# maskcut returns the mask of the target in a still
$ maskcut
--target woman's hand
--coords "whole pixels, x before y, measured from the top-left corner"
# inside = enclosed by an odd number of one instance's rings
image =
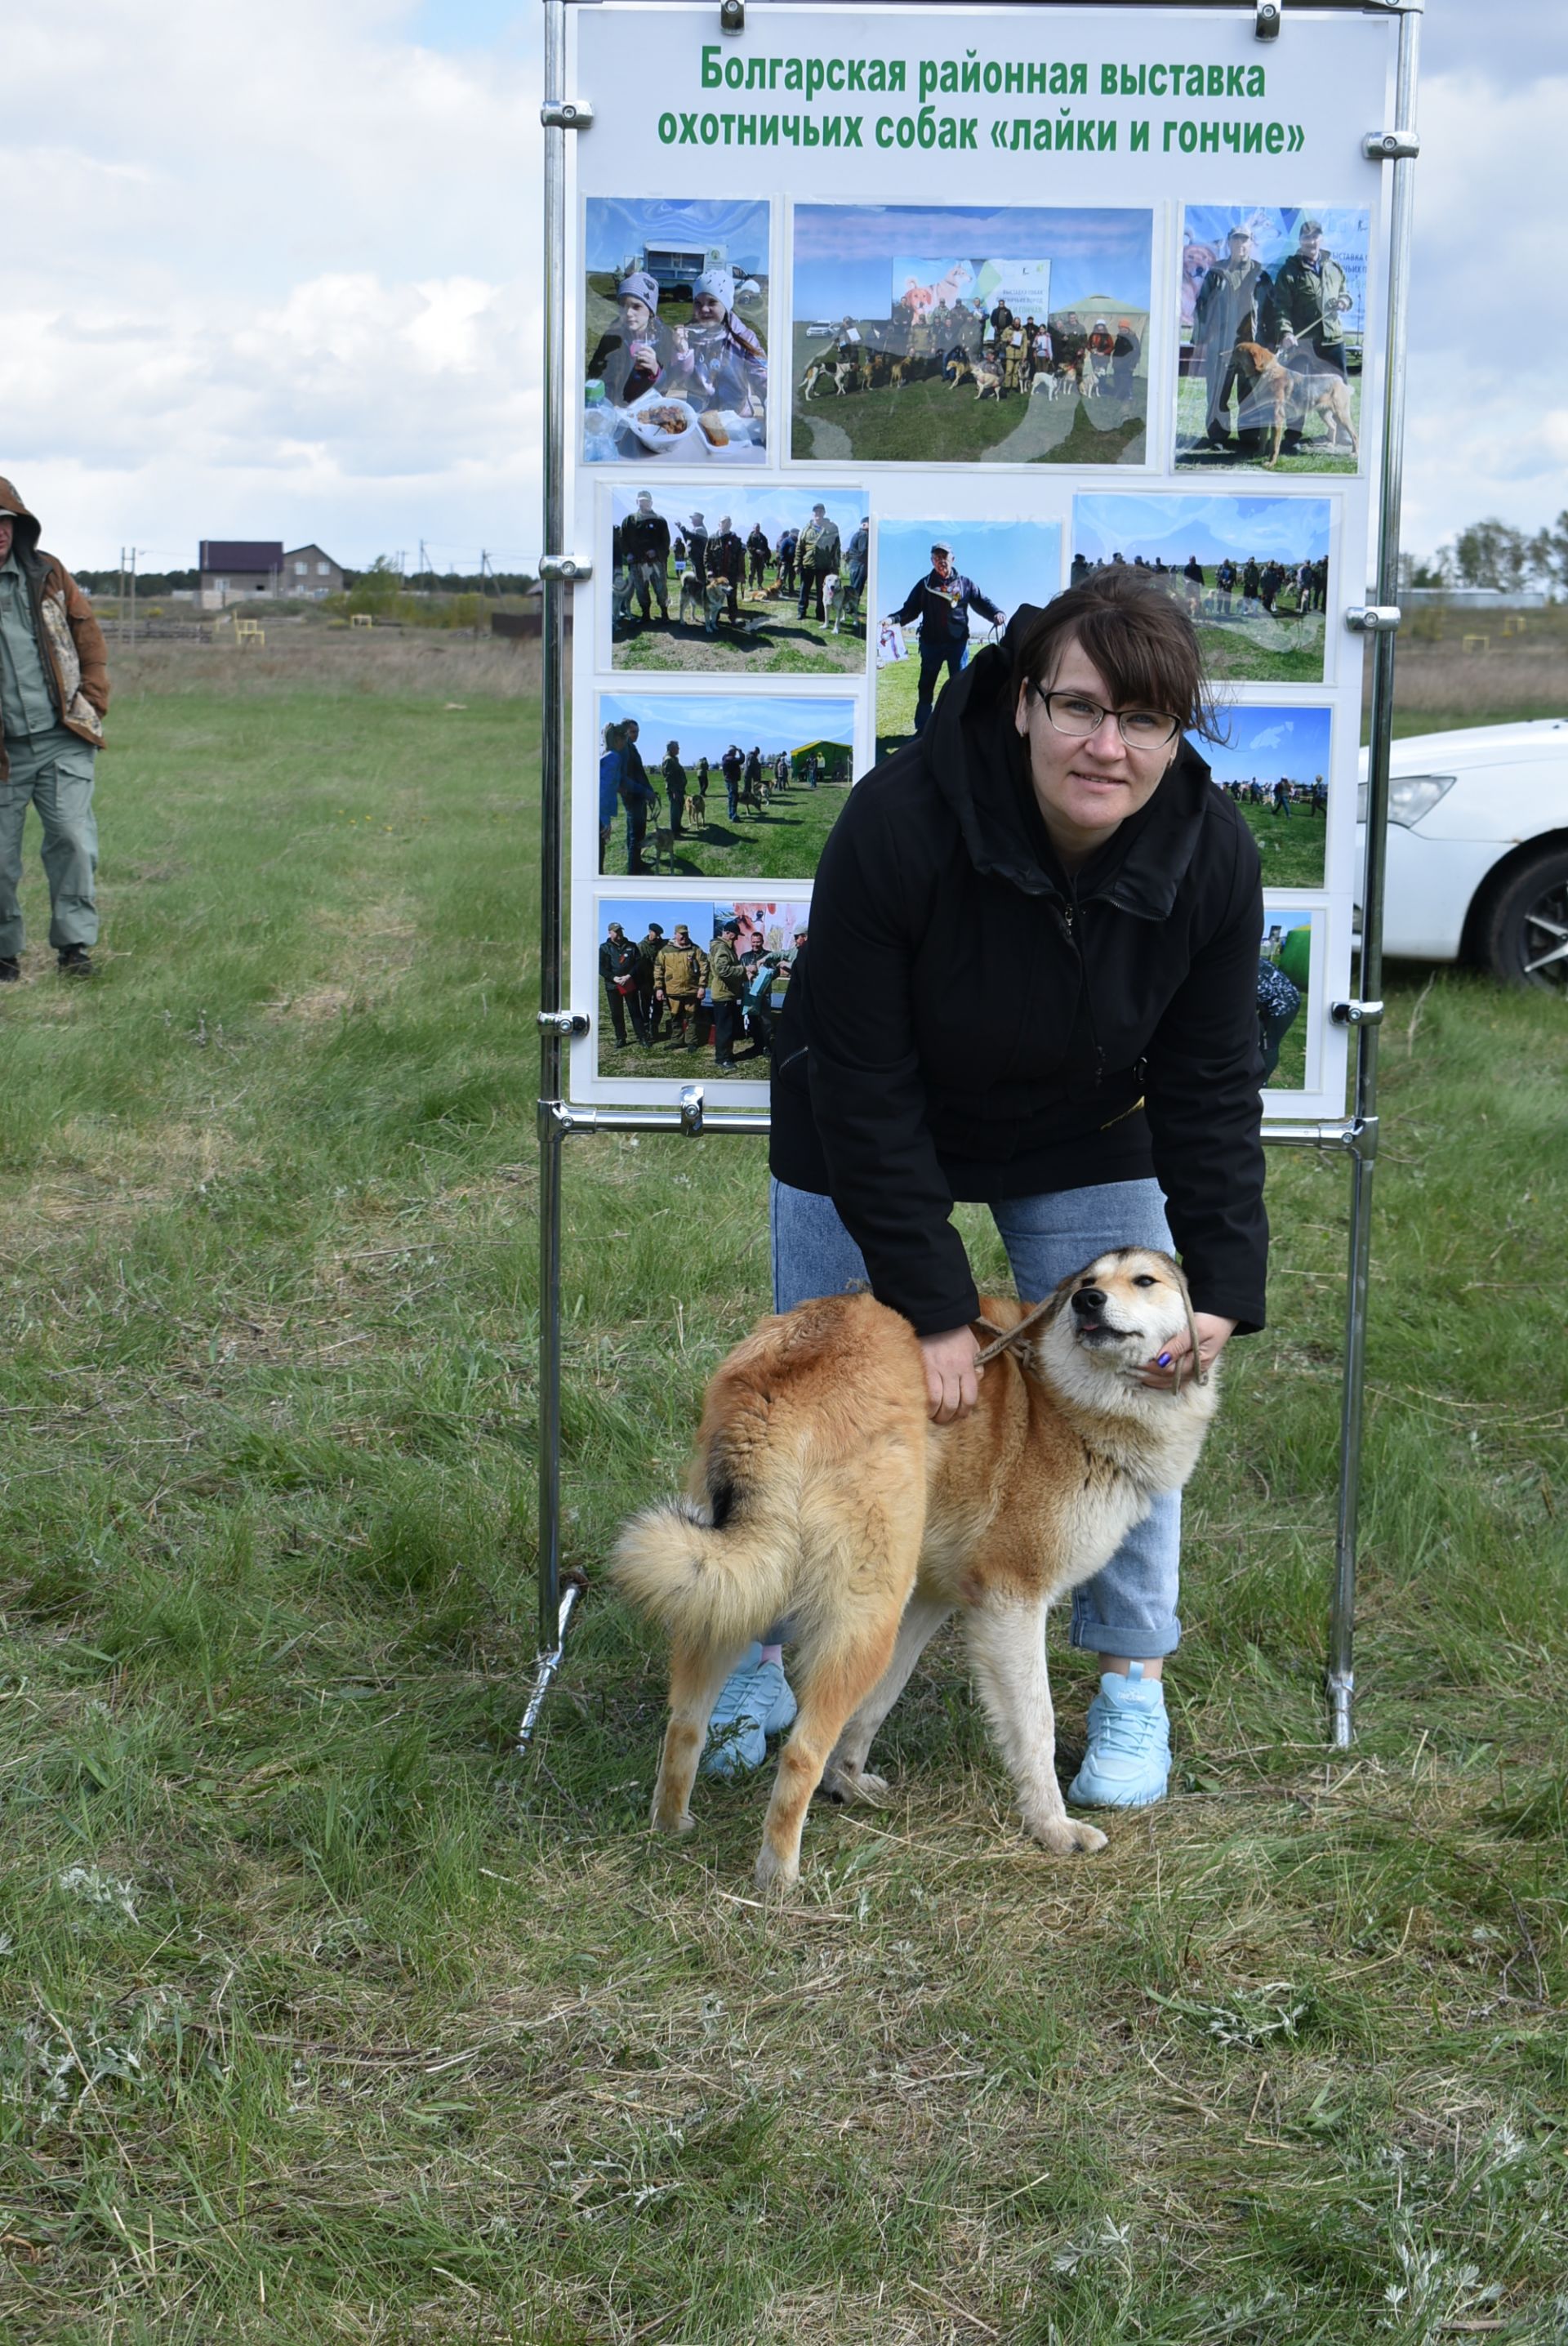
[[[1157,1359],[1145,1364],[1140,1378],[1145,1385],[1156,1390],[1171,1390],[1175,1385],[1178,1364],[1184,1384],[1191,1373],[1192,1343],[1186,1329],[1169,1341]],[[1203,1313],[1195,1313],[1194,1320],[1199,1341],[1199,1366],[1207,1372],[1237,1327],[1235,1320]]]
[[[979,1382],[985,1371],[976,1365],[977,1341],[968,1326],[919,1339],[924,1365],[928,1399],[928,1413],[932,1423],[944,1425],[959,1422],[972,1413],[977,1402]]]

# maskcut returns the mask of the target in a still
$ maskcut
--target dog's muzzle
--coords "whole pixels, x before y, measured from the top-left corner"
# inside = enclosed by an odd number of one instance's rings
[[[1074,1290],[1071,1300],[1071,1307],[1074,1317],[1076,1335],[1082,1340],[1103,1338],[1114,1339],[1130,1332],[1112,1326],[1105,1320],[1107,1299],[1104,1291],[1094,1287]]]

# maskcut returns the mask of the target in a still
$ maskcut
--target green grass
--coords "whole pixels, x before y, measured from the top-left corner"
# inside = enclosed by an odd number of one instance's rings
[[[822,343],[796,328],[790,451],[796,458],[834,463],[857,461],[1055,463],[1100,464],[1141,464],[1145,460],[1147,384],[1140,372],[1135,401],[1100,397],[1052,402],[1013,393],[1001,399],[977,399],[973,382],[952,387],[936,376],[904,385],[806,399],[803,387],[807,365]]]
[[[865,673],[866,633],[864,618],[842,624],[839,629],[811,615],[799,616],[795,597],[751,588],[741,591],[738,608],[747,631],[738,635],[725,619],[710,638],[699,625],[680,622],[672,585],[669,618],[645,620],[635,611],[616,633],[611,661],[616,669],[669,671],[687,673],[820,674]]]
[[[823,844],[845,801],[846,790],[822,785],[813,791],[799,782],[785,794],[773,793],[766,809],[757,815],[740,810],[734,824],[728,822],[722,778],[716,776],[708,794],[708,819],[699,824],[694,821],[691,800],[687,801],[682,838],[672,842],[673,871],[676,877],[727,878],[733,876],[791,879],[813,877]],[[618,831],[610,846],[610,868],[625,868],[626,855]]]
[[[662,1655],[606,1591],[601,1561],[622,1514],[678,1475],[705,1376],[767,1300],[764,1153],[751,1141],[601,1135],[566,1148],[565,1464],[567,1556],[595,1576],[531,1760],[510,1757],[534,1649],[534,709],[447,662],[421,688],[356,649],[337,689],[253,669],[233,688],[120,694],[101,780],[107,956],[94,985],[58,986],[40,949],[3,1002],[0,1563],[0,2330],[30,2346],[207,2346],[207,2341],[808,2341],[1359,2346],[1481,2334],[1545,2346],[1564,2333],[1565,1440],[1557,1245],[1568,1201],[1560,1127],[1568,1045],[1558,1005],[1442,973],[1390,983],[1377,1202],[1355,1752],[1331,1760],[1320,1739],[1344,1251],[1342,1166],[1273,1158],[1274,1325],[1234,1352],[1224,1412],[1191,1499],[1172,1802],[1116,1822],[1103,1857],[1060,1867],[1022,1842],[955,1646],[935,1647],[884,1736],[892,1810],[813,1812],[799,1902],[766,1913],[747,1903],[763,1788],[705,1786],[694,1841],[656,1844],[642,1824],[661,1720]],[[1069,1753],[1091,1685],[1064,1651],[1055,1669]],[[978,1267],[1000,1276],[997,1242],[966,1213]]]
[[[1259,806],[1238,801],[1238,809],[1259,846],[1264,884],[1270,888],[1298,887],[1322,888],[1324,882],[1326,821],[1298,805],[1288,819],[1269,804]]]

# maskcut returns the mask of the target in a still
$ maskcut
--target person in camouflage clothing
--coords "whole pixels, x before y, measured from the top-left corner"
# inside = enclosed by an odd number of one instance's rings
[[[672,1031],[668,1048],[697,1047],[696,1026],[700,996],[708,981],[708,957],[693,942],[686,923],[677,923],[672,939],[658,954],[654,964],[655,1002],[663,1005]]]

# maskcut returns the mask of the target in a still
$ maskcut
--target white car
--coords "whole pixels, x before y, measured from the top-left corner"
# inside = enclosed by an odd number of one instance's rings
[[[1536,985],[1568,998],[1568,719],[1553,719],[1409,737],[1392,742],[1383,944],[1390,956],[1444,961],[1466,958],[1510,984]],[[1361,751],[1358,851],[1364,850],[1368,752]]]

